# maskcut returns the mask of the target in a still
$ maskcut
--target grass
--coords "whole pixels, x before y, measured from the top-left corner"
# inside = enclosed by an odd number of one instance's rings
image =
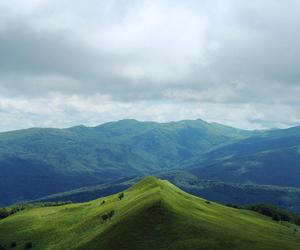
[[[131,249],[207,249],[211,250],[218,249],[268,250],[281,249],[300,249],[299,233],[294,231],[296,226],[289,224],[282,225],[254,212],[230,208],[189,195],[170,183],[153,177],[146,177],[135,185],[124,191],[124,197],[121,201],[117,194],[84,203],[71,204],[55,207],[30,208],[17,213],[0,221],[0,244],[10,246],[13,241],[18,245],[13,249],[24,249],[26,242],[33,242],[33,249],[51,249],[55,250],[66,249]],[[116,211],[111,219],[103,222],[101,216],[112,211]],[[105,203],[101,204],[104,199]]]

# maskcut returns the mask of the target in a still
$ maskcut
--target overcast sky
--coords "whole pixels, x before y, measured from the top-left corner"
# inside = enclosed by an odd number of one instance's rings
[[[0,0],[0,131],[32,127],[66,127],[81,124],[93,126],[104,122],[126,118],[134,118],[139,120],[170,121],[199,118],[247,129],[286,127],[300,124],[300,0],[254,0],[250,1],[230,0],[181,0],[148,0],[120,0],[116,1],[82,0]]]

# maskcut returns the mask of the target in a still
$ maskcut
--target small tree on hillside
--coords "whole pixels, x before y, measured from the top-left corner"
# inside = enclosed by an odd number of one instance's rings
[[[119,200],[120,200],[124,197],[124,193],[120,193],[118,196]]]

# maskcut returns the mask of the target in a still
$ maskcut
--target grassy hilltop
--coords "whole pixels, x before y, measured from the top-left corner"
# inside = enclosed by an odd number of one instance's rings
[[[295,225],[282,225],[254,212],[230,208],[189,195],[167,181],[162,180],[152,177],[147,177],[123,192],[123,198],[116,194],[89,202],[52,207],[39,207],[26,209],[4,219],[0,220],[0,245],[6,245],[9,250],[12,242],[16,243],[15,249],[24,249],[26,242],[32,242],[32,249],[51,249],[55,250],[66,249],[131,249],[211,249],[236,249],[251,250],[255,249],[268,250],[300,249],[299,231]],[[112,217],[103,221],[103,216],[108,214]]]

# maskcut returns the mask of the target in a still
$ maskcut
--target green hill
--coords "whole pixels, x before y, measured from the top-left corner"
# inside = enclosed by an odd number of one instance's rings
[[[230,208],[189,195],[167,181],[160,180],[153,177],[147,177],[123,192],[124,196],[121,200],[118,194],[95,200],[90,202],[52,207],[35,207],[26,209],[4,219],[0,220],[0,244],[10,246],[13,241],[16,245],[16,249],[24,249],[26,243],[32,243],[33,249],[53,249],[57,250],[64,249],[107,249],[111,250],[118,249],[208,249],[238,249],[249,250],[259,249],[263,250],[300,249],[299,229],[295,225],[287,224],[281,224],[254,212],[238,209]],[[103,222],[103,215],[111,214],[111,218]]]

